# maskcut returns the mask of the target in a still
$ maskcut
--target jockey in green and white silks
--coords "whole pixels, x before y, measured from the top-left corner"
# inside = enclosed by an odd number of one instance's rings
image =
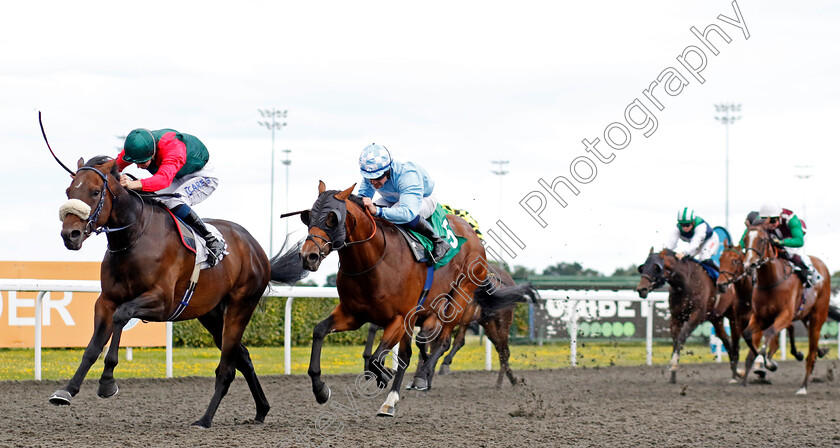
[[[765,228],[770,235],[772,244],[780,249],[779,256],[791,262],[798,268],[797,273],[807,289],[814,283],[814,267],[805,249],[805,235],[806,225],[792,211],[781,207],[773,202],[762,205],[759,211],[759,218],[766,219]]]
[[[371,214],[414,231],[428,238],[435,245],[431,255],[435,263],[444,256],[451,246],[438,235],[427,220],[434,212],[438,204],[434,192],[434,183],[424,168],[412,162],[400,162],[392,159],[390,153],[386,147],[374,143],[364,148],[359,159],[360,171],[363,178],[359,188],[358,195],[363,198],[364,204]],[[375,202],[371,199],[377,191],[380,195]]]
[[[686,207],[679,210],[677,217],[677,225],[669,236],[664,247],[676,252],[676,256],[679,260],[686,256],[692,257],[706,264],[717,266],[711,258],[717,253],[720,243],[719,238],[708,223],[698,216],[694,216],[694,211]]]

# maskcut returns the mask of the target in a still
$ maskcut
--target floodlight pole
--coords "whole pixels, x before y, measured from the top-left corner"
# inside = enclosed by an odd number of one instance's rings
[[[272,121],[258,121],[258,124],[271,130],[272,147],[271,152],[271,184],[270,207],[270,225],[269,248],[269,257],[273,256],[273,232],[274,228],[273,224],[274,212],[274,189],[275,143],[275,130],[279,130],[286,126],[285,122],[279,122],[278,119],[285,119],[287,115],[287,110],[277,110],[273,108],[271,109],[257,109],[262,117],[268,119],[269,117]]]
[[[740,113],[741,108],[741,104],[723,103],[714,105],[717,113],[723,113],[724,115],[713,117],[726,126],[726,141],[725,164],[725,226],[728,231],[729,229],[729,212],[730,208],[729,195],[729,125],[740,119],[740,115],[736,116],[730,115],[730,111]]]

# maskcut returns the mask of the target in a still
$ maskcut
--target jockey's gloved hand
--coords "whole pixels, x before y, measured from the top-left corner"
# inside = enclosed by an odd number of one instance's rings
[[[772,238],[771,240],[771,244],[776,247],[782,247],[782,244],[780,240],[776,238]]]
[[[678,260],[681,260],[687,255],[683,252],[678,252],[680,253],[676,253],[675,256]]]

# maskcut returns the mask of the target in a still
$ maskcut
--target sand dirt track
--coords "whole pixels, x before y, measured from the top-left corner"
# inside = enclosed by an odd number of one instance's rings
[[[315,404],[307,376],[263,377],[261,381],[272,407],[264,425],[247,425],[255,410],[245,382],[238,376],[209,430],[189,429],[188,425],[202,414],[211,396],[213,378],[190,378],[165,380],[119,379],[120,393],[107,401],[96,398],[96,380],[86,382],[70,407],[53,407],[46,398],[64,382],[50,381],[0,382],[0,446],[107,446],[132,447],[185,446],[196,447],[261,446],[474,446],[608,446],[612,447],[681,446],[840,446],[840,380],[832,381],[839,361],[819,360],[808,396],[795,396],[805,369],[797,362],[782,362],[770,385],[750,384],[747,388],[727,384],[727,368],[724,364],[682,365],[677,385],[668,384],[664,366],[518,372],[528,380],[525,386],[492,389],[496,372],[459,372],[435,379],[435,388],[425,396],[404,392],[394,420],[374,416],[385,395],[370,399],[357,397],[358,410],[339,416],[328,429],[339,434],[332,438],[321,437],[315,428],[316,417],[330,407]],[[353,375],[325,376],[334,393],[331,402],[349,403],[342,389],[353,384]]]

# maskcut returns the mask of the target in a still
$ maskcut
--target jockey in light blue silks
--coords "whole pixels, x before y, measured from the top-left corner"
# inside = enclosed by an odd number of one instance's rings
[[[679,210],[677,218],[678,223],[666,242],[664,248],[676,251],[676,256],[679,260],[686,256],[693,257],[702,263],[719,269],[712,257],[717,253],[720,243],[717,233],[702,218],[694,215],[694,211],[686,207]]]
[[[431,255],[435,263],[442,259],[451,246],[438,235],[427,220],[437,208],[437,200],[433,193],[435,184],[421,166],[412,162],[400,162],[392,159],[386,147],[374,143],[363,149],[359,159],[360,171],[363,178],[357,194],[363,198],[365,206],[372,215],[414,231],[429,239],[434,245]],[[376,191],[380,196],[376,201],[372,200]]]

